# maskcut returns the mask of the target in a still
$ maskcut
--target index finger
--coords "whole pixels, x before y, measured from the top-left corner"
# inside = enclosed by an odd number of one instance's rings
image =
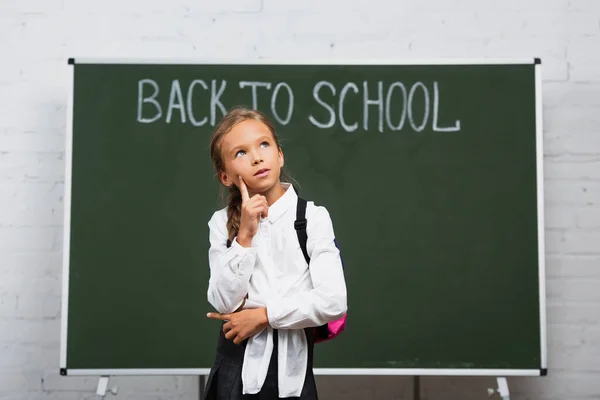
[[[244,202],[248,200],[249,198],[249,196],[246,184],[245,183],[241,176],[239,177],[240,183],[240,190],[242,197],[242,201]]]
[[[227,314],[216,313],[209,312],[206,316],[211,319],[221,320],[224,321],[228,321],[230,316]]]

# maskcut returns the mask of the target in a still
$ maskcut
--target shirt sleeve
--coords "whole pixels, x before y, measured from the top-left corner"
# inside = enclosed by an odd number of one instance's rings
[[[229,248],[227,248],[228,237],[226,227],[226,221],[216,212],[209,222],[209,238],[210,242],[209,255],[210,276],[207,294],[209,303],[220,313],[230,313],[235,311],[242,303],[248,292],[249,281],[253,271],[256,259],[256,247],[245,248],[239,244],[236,237]]]
[[[332,222],[328,212],[324,207],[318,207],[312,218],[307,218],[307,251],[311,257],[309,265],[310,274],[313,284],[313,290],[296,293],[289,297],[271,299],[267,304],[267,312],[270,325],[276,329],[300,329],[309,327],[320,326],[342,317],[347,310],[347,294],[340,253],[335,243],[335,237]]]

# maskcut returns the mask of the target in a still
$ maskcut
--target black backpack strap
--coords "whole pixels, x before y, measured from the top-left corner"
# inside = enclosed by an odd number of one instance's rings
[[[298,197],[297,205],[296,218],[294,223],[294,227],[297,233],[299,243],[303,253],[305,259],[307,263],[310,263],[310,258],[307,251],[307,230],[306,232],[307,224],[306,215],[307,201]]]

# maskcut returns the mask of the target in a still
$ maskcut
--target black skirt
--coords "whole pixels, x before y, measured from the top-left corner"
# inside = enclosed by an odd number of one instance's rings
[[[259,393],[251,395],[243,395],[241,374],[245,349],[247,344],[247,339],[239,345],[234,344],[232,340],[226,339],[221,326],[217,346],[217,354],[209,375],[207,381],[205,400],[245,400],[249,399],[264,400],[278,400],[278,350],[277,329],[273,333],[274,346],[265,381]],[[315,378],[313,372],[313,362],[314,340],[312,327],[305,329],[308,346],[308,360],[305,381],[300,397],[289,397],[290,400],[298,399],[305,400],[318,400]]]

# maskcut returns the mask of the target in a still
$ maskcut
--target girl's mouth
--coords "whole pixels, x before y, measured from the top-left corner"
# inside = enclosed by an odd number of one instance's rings
[[[259,177],[260,178],[264,177],[268,175],[269,169],[259,169],[254,175],[255,177]]]

